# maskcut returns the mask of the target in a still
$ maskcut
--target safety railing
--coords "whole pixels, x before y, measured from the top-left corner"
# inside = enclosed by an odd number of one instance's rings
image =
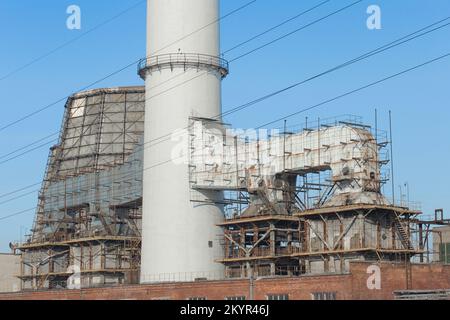
[[[148,57],[140,60],[138,67],[138,73],[144,80],[147,73],[152,71],[166,68],[183,67],[186,69],[190,68],[205,69],[210,69],[217,70],[223,78],[227,76],[229,72],[229,64],[226,60],[216,56],[202,54],[180,53],[175,53],[171,54],[166,54]]]
[[[395,201],[394,202],[392,198],[388,198],[388,200],[393,206],[402,208],[406,208],[412,211],[414,211],[418,212],[422,211],[422,203],[420,202],[414,201],[410,201],[403,198],[401,199],[395,199]]]

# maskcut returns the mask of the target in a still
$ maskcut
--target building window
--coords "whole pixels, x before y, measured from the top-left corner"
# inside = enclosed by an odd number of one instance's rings
[[[267,300],[289,300],[289,295],[287,294],[276,294],[272,295],[267,295]]]
[[[440,254],[440,262],[446,264],[450,264],[450,243],[442,243],[444,244],[440,244],[439,252]]]
[[[226,297],[225,300],[235,301],[239,301],[246,300],[246,297],[244,296],[229,296],[231,297]]]
[[[205,297],[190,297],[186,300],[196,301],[207,300],[207,298]]]
[[[312,298],[312,300],[336,300],[336,292],[316,292],[311,294]]]

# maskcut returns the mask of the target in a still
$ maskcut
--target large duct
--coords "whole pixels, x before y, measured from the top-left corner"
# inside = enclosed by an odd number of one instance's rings
[[[200,205],[191,201],[194,191],[190,188],[188,163],[178,165],[173,160],[178,157],[174,151],[179,143],[174,135],[181,130],[188,128],[190,117],[214,118],[221,113],[221,81],[228,73],[226,62],[219,58],[219,0],[148,0],[147,59],[141,62],[140,74],[146,81],[145,140],[143,188],[143,217],[141,282],[149,282],[164,274],[171,274],[170,279],[174,281],[186,280],[197,277],[207,272],[223,273],[223,266],[214,261],[222,256],[222,249],[219,240],[221,229],[216,226],[224,217],[222,206],[213,203]],[[201,191],[202,196],[213,201],[222,199],[222,191]]]
[[[258,194],[273,204],[286,203],[286,193],[296,188],[296,176],[314,172],[331,171],[331,182],[334,186],[327,201],[316,205],[323,207],[332,207],[359,204],[368,204],[385,205],[389,204],[381,193],[381,185],[380,162],[377,141],[367,128],[349,124],[326,126],[317,130],[307,130],[297,133],[276,134],[265,138],[257,137],[257,133],[250,130],[244,133],[226,129],[220,122],[203,119],[192,119],[189,150],[190,178],[193,188],[200,190],[245,190],[252,194]],[[278,210],[282,215],[289,212]],[[255,140],[249,141],[250,136]]]

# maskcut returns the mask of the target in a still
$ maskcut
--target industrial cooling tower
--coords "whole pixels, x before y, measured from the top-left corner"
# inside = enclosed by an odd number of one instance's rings
[[[142,177],[142,149],[138,146],[143,134],[144,118],[144,87],[122,87],[120,88],[98,89],[74,94],[67,101],[58,143],[51,148],[45,175],[39,195],[38,204],[31,237],[27,242],[21,245],[22,257],[21,278],[23,282],[23,288],[35,289],[46,288],[64,288],[69,286],[71,278],[75,276],[79,285],[90,286],[135,282],[139,271],[140,257],[140,246]]]

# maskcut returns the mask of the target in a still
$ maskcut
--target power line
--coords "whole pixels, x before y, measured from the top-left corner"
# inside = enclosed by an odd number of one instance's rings
[[[247,108],[275,96],[318,78],[336,71],[360,61],[381,53],[431,33],[450,25],[449,23],[436,27],[430,30],[426,30],[431,27],[435,26],[450,19],[450,17],[447,17],[411,33],[405,36],[403,36],[393,41],[368,52],[355,58],[323,72],[279,90],[239,106],[233,108],[214,117],[217,119],[229,115]],[[187,80],[146,99],[146,101],[168,92],[186,83],[204,75],[204,72],[192,78]],[[144,143],[143,145],[164,139],[154,144],[158,144],[167,140],[171,133],[167,134]],[[428,31],[421,32],[425,30]]]
[[[448,53],[420,64],[379,80],[345,93],[317,104],[306,108],[278,119],[268,122],[256,128],[259,129],[286,119],[311,110],[317,108],[321,106],[348,96],[379,84],[407,73],[423,67],[433,63],[444,59],[450,57],[450,53]]]
[[[450,25],[450,23],[445,24],[421,33],[420,32],[428,29],[450,19],[450,17],[447,17],[402,37],[382,46],[368,52],[356,58],[350,60],[333,68],[327,70],[314,76],[294,84],[247,103],[231,109],[216,116],[215,118],[223,117],[247,108],[277,95],[292,89],[315,79],[343,68],[355,63],[403,44],[448,26]],[[177,87],[204,75],[203,73],[196,76],[177,85],[155,95],[146,100],[146,101],[172,90]],[[48,143],[23,153],[15,157],[2,162],[0,164],[10,161],[18,157],[48,144]],[[157,138],[145,143],[144,145],[167,137],[172,134],[168,134]],[[166,141],[166,139],[160,141],[156,144]]]
[[[234,14],[255,3],[258,0],[253,0],[236,9],[223,16],[208,24],[192,32],[173,42],[168,44],[165,46],[153,52],[149,55],[146,57],[154,55],[159,52],[183,40],[189,37],[198,32],[203,30],[208,27],[215,24],[228,17]]]
[[[10,161],[19,157],[20,156],[35,150],[44,146],[48,144],[49,143],[46,143],[21,154],[6,160],[2,162],[0,162],[0,164]],[[239,8],[235,10],[221,18],[222,19],[248,6],[256,1],[256,0],[250,2]],[[352,5],[343,8],[330,15],[328,15],[325,17],[318,20],[321,21],[325,19],[325,18],[342,11],[352,6]],[[309,12],[319,7],[326,2],[324,2],[311,8],[304,12]],[[161,92],[157,95],[156,96],[163,94],[173,89],[173,88],[168,89],[168,90]],[[183,84],[194,79],[189,80],[177,85],[178,86]],[[209,25],[210,25],[217,22],[217,21],[210,23]],[[203,30],[206,26],[200,29],[199,30]],[[35,114],[32,114],[27,117],[29,117]],[[24,118],[23,117],[20,121],[24,120]],[[305,30],[305,27],[301,28]],[[199,76],[193,78],[195,78],[201,76],[200,74]],[[190,36],[188,35],[183,38]],[[0,128],[1,132],[2,128]],[[193,33],[189,34],[192,35]]]
[[[68,95],[40,108],[18,119],[4,125],[0,127],[0,132],[17,124],[27,119],[48,109],[55,105],[64,101],[71,97]],[[186,35],[172,43],[152,53],[152,55],[174,44],[187,38],[211,25],[216,23],[249,6],[258,0],[252,0],[244,5],[219,18],[215,20],[209,24],[198,29]],[[137,59],[129,64],[119,69],[84,87],[80,88],[77,92],[84,91],[107,79],[112,77],[137,64],[141,59]]]
[[[449,23],[446,24],[425,32],[421,34],[417,35],[418,32],[428,29],[432,26],[434,26],[449,19],[450,17],[448,17],[421,29],[418,30],[406,36],[400,38],[390,43],[380,47],[365,54],[361,56],[330,70],[337,70],[337,68],[342,68],[342,67],[369,57],[375,54],[377,54],[399,45],[413,40],[424,35],[435,31],[449,25]],[[295,115],[299,113],[307,111],[311,109],[330,102],[335,100],[334,98],[333,100],[324,102],[320,104],[301,111],[286,117],[289,117]],[[248,106],[249,103],[228,111],[228,115],[232,112],[236,112],[240,110],[242,106]],[[287,118],[285,117],[282,118],[274,121],[269,124],[277,122]],[[250,102],[253,104],[258,103],[255,101],[261,101],[261,98]],[[164,136],[154,139],[157,140],[164,138]],[[410,39],[411,35],[415,35],[415,37],[411,38]],[[361,88],[357,90],[362,90],[365,88]],[[401,42],[398,41],[408,39]],[[280,90],[276,92],[281,93]],[[293,88],[291,86],[287,88]],[[318,75],[323,75],[323,73]],[[262,126],[269,125],[266,124]],[[317,76],[313,77],[316,78]],[[268,97],[268,96],[262,98]]]
[[[4,80],[34,64],[46,58],[56,52],[86,36],[124,15],[129,12],[146,2],[146,0],[143,0],[138,2],[124,10],[114,16],[95,26],[87,31],[76,37],[60,45],[46,53],[17,68],[9,73],[1,77],[0,81]],[[162,50],[174,44],[187,38],[192,35],[229,16],[243,9],[256,2],[258,0],[253,0],[223,16],[220,18],[201,28],[166,46],[157,51]]]
[[[418,34],[419,32],[427,29],[431,26],[438,24],[433,22],[433,24],[407,35],[387,44],[370,51],[364,54],[332,68],[301,81],[271,93],[262,97],[240,106],[234,108],[221,114],[225,116],[247,108],[253,105],[290,90],[308,82],[346,67],[360,61],[364,60],[368,58],[386,51],[421,37],[450,25],[450,23],[445,24],[428,31]],[[449,17],[439,22],[450,19]],[[410,37],[414,35],[414,37]]]
[[[33,148],[23,152],[19,154],[2,161],[0,161],[0,165],[3,164],[4,164],[18,158],[33,151],[40,149],[56,142],[58,142],[58,139],[53,139],[53,140],[46,142]]]
[[[0,132],[15,125],[16,124],[21,122],[54,106],[59,103],[63,102],[69,98],[70,98],[70,95],[61,98],[52,103],[51,103],[32,112],[18,119],[0,127]],[[132,63],[125,66],[118,70],[113,72],[102,78],[82,88],[78,91],[84,91],[97,84],[115,75],[120,73],[125,70],[133,66],[138,62],[136,61]]]
[[[222,55],[224,55],[248,43],[272,31],[277,29],[282,26],[292,21],[297,19],[310,12],[330,2],[332,0],[326,0],[313,7],[306,10],[272,27],[256,35],[245,41],[238,44],[227,50],[222,53]]]
[[[38,190],[40,189],[35,189],[35,190],[28,192],[19,196],[17,196],[13,198],[0,202],[0,205],[11,202],[15,200],[20,199],[29,195],[33,194],[40,191]]]
[[[20,215],[21,215],[28,212],[35,211],[36,209],[36,207],[32,207],[34,208],[31,208],[14,213],[3,217],[0,217],[0,221]],[[173,159],[170,159],[159,163],[143,169],[143,172],[150,169],[166,164],[178,159],[181,159],[183,156]]]
[[[301,81],[293,84],[254,100],[221,113],[211,118],[216,119],[223,117],[247,108],[261,102],[297,87],[320,77],[338,70],[360,61],[398,46],[443,28],[449,25],[449,23],[428,31],[418,34],[422,31],[427,29],[449,19],[450,17],[448,17],[418,30],[382,46],[368,52],[360,56],[350,60],[333,68],[327,70],[323,72]],[[161,136],[145,142],[144,145],[146,144],[155,142],[154,145],[161,143],[168,140],[173,133],[168,133]],[[165,93],[179,86],[178,85],[152,96],[145,101],[147,101],[163,93]],[[202,76],[207,73],[203,73],[183,82],[182,84]]]
[[[183,82],[156,94],[146,99],[145,102],[147,102],[151,99],[168,92],[182,85],[198,78],[208,73],[204,72],[197,75],[190,79],[183,81]],[[354,5],[362,1],[364,1],[360,0],[350,5],[348,5],[338,10],[331,14],[326,15],[326,16],[315,21],[315,22],[301,28],[303,30],[308,27],[313,25],[315,23],[322,21],[326,18],[350,8]],[[165,139],[156,143],[157,144],[167,140],[173,133],[167,133],[167,134],[151,140],[144,143],[144,145],[150,143],[154,142],[158,140]],[[212,118],[215,119],[220,119],[222,116],[227,115],[227,112],[219,114]],[[244,57],[251,53],[255,52],[255,50],[251,50],[248,54],[245,54],[233,60],[235,61]],[[277,42],[277,39],[285,38],[287,35],[283,35],[270,43],[271,44]],[[249,103],[254,104],[261,101],[259,99]],[[293,88],[287,88],[283,90],[286,91]],[[263,101],[269,97],[262,97]],[[277,93],[270,95],[272,96],[282,92]],[[229,113],[233,113],[230,109]],[[239,108],[243,106],[239,106]],[[290,34],[293,32],[289,33]],[[183,128],[186,129],[188,128]]]
[[[222,52],[221,55],[222,56],[231,51],[258,38],[263,35],[268,33],[287,23],[304,15],[305,14],[310,12],[314,10],[331,1],[332,0],[327,0],[323,2],[310,8],[283,22],[255,36],[254,36],[240,44],[236,45],[233,47]],[[178,75],[170,78],[150,88],[153,89],[166,83],[169,82],[182,75],[183,74]]]
[[[428,65],[444,59],[450,57],[450,52],[448,53],[414,66],[376,81],[363,86],[340,95],[322,102],[318,104],[308,107],[297,112],[290,114],[278,119],[262,125],[256,128],[258,129],[262,128],[268,125],[281,121],[299,114],[340,99],[358,92],[400,76],[418,69]],[[163,165],[178,159],[184,158],[182,156],[175,159],[170,159],[162,162],[143,169],[143,171]]]
[[[146,2],[146,0],[142,0],[138,2],[110,18],[95,26],[87,31],[72,39],[60,45],[44,54],[17,68],[12,71],[1,77],[0,76],[0,81],[2,81],[21,71],[42,60],[48,57],[58,51],[64,48],[86,36],[124,15],[142,4]]]
[[[276,120],[269,122],[258,127],[257,129],[261,128],[297,115],[299,114],[329,103],[343,98],[366,89],[389,80],[400,76],[415,70],[436,62],[444,59],[450,57],[450,52],[436,58],[429,60],[417,65],[379,80],[358,88],[322,102],[320,103],[290,114]],[[3,220],[36,209],[32,208],[30,209],[24,210],[4,217],[0,217],[0,220]],[[166,164],[177,159],[175,159],[170,159],[159,163],[143,169],[144,171]],[[183,158],[181,155],[178,159]]]
[[[32,208],[31,208],[14,213],[6,216],[0,217],[0,221],[2,221],[13,217],[27,213],[33,211],[35,211],[36,208],[34,207]]]
[[[190,79],[176,85],[151,97],[150,98],[145,100],[146,101],[151,99],[168,92],[178,87],[204,75],[206,73],[200,73],[200,74]],[[255,2],[256,0],[250,2],[239,8],[222,17],[222,19],[223,19]],[[330,1],[331,0],[328,0],[322,3],[314,6],[296,16],[299,16],[307,12],[311,12],[313,10],[318,8],[322,5]],[[153,89],[166,83],[169,82],[182,75],[182,74],[169,78],[169,79],[152,87],[152,89]],[[33,142],[32,144],[31,144],[25,147],[16,150],[16,152],[26,148],[27,147],[35,144],[43,140],[44,139]],[[43,145],[23,153],[20,156],[26,154],[39,148],[45,146]],[[0,163],[1,164],[17,158],[18,156],[13,158],[12,158]],[[7,128],[0,128],[0,132],[1,131]],[[214,22],[208,25],[208,26],[212,24],[217,22],[218,21],[214,21]],[[33,116],[35,114],[30,114],[29,117]],[[51,105],[45,107],[50,107],[54,105],[55,104]],[[23,119],[23,118],[18,121],[19,122],[25,119]],[[6,156],[8,155],[0,157],[0,159]],[[42,110],[37,111],[40,112],[44,110]],[[14,123],[10,125],[14,125],[16,123]],[[54,135],[58,134],[59,133],[55,133]],[[250,42],[250,40],[246,42]],[[292,17],[291,20],[293,19]],[[58,103],[60,102],[59,100]],[[49,143],[45,144],[46,145]],[[8,154],[9,155],[12,153]]]
[[[43,184],[41,183],[43,182],[38,182],[33,184],[32,184],[21,188],[4,194],[0,195],[0,198],[3,198],[16,193],[23,191],[35,186]]]
[[[273,121],[269,122],[256,128],[258,129],[262,128],[268,125],[270,125],[302,113],[313,109],[328,103],[341,99],[345,97],[376,85],[405,74],[433,63],[444,59],[450,56],[450,52],[446,54],[420,64],[389,76],[377,81],[371,83],[340,95],[317,104],[288,115]],[[162,165],[173,160],[169,160],[161,163]],[[156,165],[149,168],[152,168],[159,165]],[[148,169],[147,167],[144,171]]]
[[[300,31],[326,19],[337,14],[350,8],[360,3],[365,0],[359,0],[355,2],[329,14],[310,23],[289,33],[275,39],[246,53],[236,57],[229,61],[230,63],[249,55],[266,47],[272,44],[288,37]]]
[[[33,146],[38,143],[44,141],[49,138],[55,136],[59,134],[59,132],[56,132],[51,134],[37,140],[25,146],[19,148],[15,150],[1,156],[0,155],[0,159],[2,159],[12,155],[16,153],[26,149],[29,147]]]

